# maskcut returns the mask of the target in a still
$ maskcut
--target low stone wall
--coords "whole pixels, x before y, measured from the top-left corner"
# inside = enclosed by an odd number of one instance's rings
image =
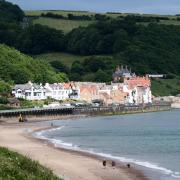
[[[170,103],[171,103],[171,107],[174,108],[180,108],[180,96],[165,96],[163,97],[158,97],[154,98],[154,101],[159,101],[160,102],[164,101]]]
[[[173,103],[172,102],[171,107],[176,109],[180,109],[180,102],[175,103],[177,102]]]

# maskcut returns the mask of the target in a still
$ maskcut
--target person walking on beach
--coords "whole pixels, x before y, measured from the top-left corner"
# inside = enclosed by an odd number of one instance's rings
[[[23,122],[23,118],[21,114],[19,116],[19,122]]]
[[[103,166],[106,167],[106,160],[103,160]]]
[[[115,161],[112,161],[112,166],[114,169],[116,165]]]
[[[130,164],[128,162],[127,167],[130,168]]]

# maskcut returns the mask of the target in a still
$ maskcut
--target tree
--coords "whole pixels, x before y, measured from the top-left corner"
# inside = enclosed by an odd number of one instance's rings
[[[124,51],[129,44],[130,44],[127,32],[124,30],[118,30],[120,31],[116,31],[114,34],[114,38],[115,40],[113,46],[113,51],[114,53],[118,53]]]
[[[14,70],[11,75],[11,77],[14,81],[14,83],[18,84],[22,84],[27,83],[30,79],[31,81],[31,77],[32,77],[30,73],[28,71],[27,72],[25,68],[21,67],[17,69],[14,69]]]
[[[71,73],[75,74],[73,73],[77,74],[82,75],[84,74],[84,68],[80,62],[79,61],[75,61],[72,65],[71,69]]]
[[[3,20],[6,20],[6,22],[15,21],[19,22],[23,20],[24,14],[24,13],[18,6],[4,0],[1,0],[0,3],[0,22],[3,18]]]
[[[7,98],[3,97],[0,97],[0,104],[7,104],[8,102]]]
[[[69,78],[70,78],[71,81],[81,81],[82,80],[82,76],[80,74],[76,73],[71,73]]]
[[[103,59],[91,57],[92,58],[85,59],[83,63],[83,67],[87,70],[85,71],[91,72],[95,72],[99,70],[100,69],[105,69],[106,67],[105,61]]]
[[[69,79],[65,73],[57,73],[56,76],[56,82],[68,82],[69,80]]]
[[[38,25],[33,25],[27,28],[21,33],[19,37],[19,41],[18,48],[24,52],[30,54],[38,54],[49,51],[60,51],[64,49],[64,35],[62,31],[53,29],[46,26],[39,25],[37,24]]]
[[[98,82],[110,82],[111,81],[111,77],[109,77],[107,73],[100,69],[95,73],[95,81]]]
[[[57,60],[53,61],[50,62],[51,65],[56,71],[61,72],[68,74],[69,74],[70,71],[68,67],[66,66],[61,62]]]
[[[10,93],[11,91],[11,87],[8,83],[3,81],[4,80],[0,80],[0,95],[5,95]]]

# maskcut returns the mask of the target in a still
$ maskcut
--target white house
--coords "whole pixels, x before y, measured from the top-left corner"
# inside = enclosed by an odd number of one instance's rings
[[[77,90],[79,89],[74,88],[72,84],[70,83],[56,83],[52,84],[46,83],[44,87],[46,91],[46,96],[56,100],[65,100],[70,98],[73,99],[78,99],[79,97],[79,93],[81,93]]]
[[[37,85],[39,84],[34,84],[29,81],[28,83],[24,84],[18,84],[14,86],[12,90],[12,94],[17,98],[22,98],[28,100],[43,100],[47,98],[46,96],[46,92],[43,86],[41,85],[43,84]]]
[[[58,100],[64,100],[68,98],[69,98],[69,93],[70,95],[71,91],[70,89],[64,89],[63,84],[61,83],[56,83],[52,84],[46,83],[44,87],[46,91],[46,96],[53,99]]]

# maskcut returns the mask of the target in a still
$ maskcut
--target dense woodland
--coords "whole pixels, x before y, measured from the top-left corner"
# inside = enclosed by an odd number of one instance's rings
[[[25,26],[24,17],[24,12],[17,6],[2,0],[0,0],[0,43],[5,45],[0,45],[0,77],[1,81],[9,81],[12,83],[23,83],[30,79],[36,82],[44,82],[46,81],[53,82],[59,78],[60,80],[65,79],[84,81],[99,81],[110,82],[112,77],[112,73],[115,67],[119,64],[130,66],[136,73],[141,75],[147,73],[163,73],[167,74],[169,78],[177,78],[180,74],[180,26],[157,24],[161,17],[153,17],[125,16],[127,17],[120,16],[116,18],[107,17],[104,15],[97,14],[92,17],[95,22],[86,27],[79,27],[66,34],[62,31],[53,29],[46,26],[29,24]],[[81,55],[90,55],[83,62],[75,61],[70,68],[58,61],[53,61],[49,64],[28,57],[48,52],[63,52]],[[82,19],[86,16],[76,16],[69,14],[67,18],[72,19]],[[52,16],[52,18],[65,18],[56,15],[48,14],[44,14],[41,16]],[[96,55],[109,55],[112,57],[103,58]],[[22,55],[20,52],[27,54],[30,56]],[[10,46],[16,49],[11,49],[6,46]],[[21,52],[14,50],[17,49]]]

